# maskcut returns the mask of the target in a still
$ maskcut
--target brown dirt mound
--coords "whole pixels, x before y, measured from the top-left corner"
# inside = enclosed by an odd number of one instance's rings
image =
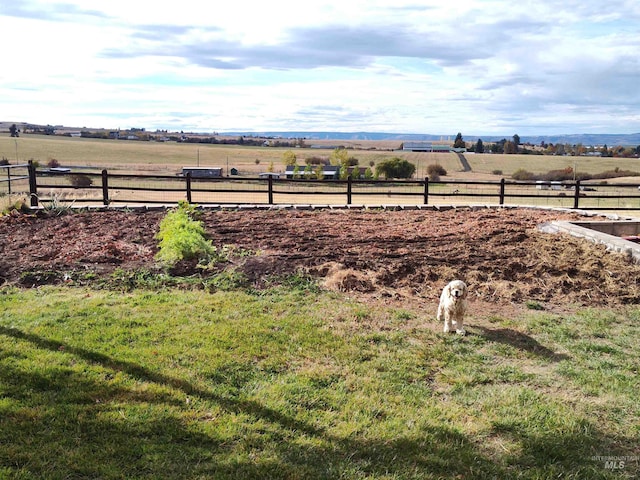
[[[233,264],[256,286],[264,285],[266,279],[293,273],[305,272],[322,279],[325,287],[370,297],[437,301],[441,288],[454,277],[468,282],[473,300],[500,304],[534,301],[558,305],[616,305],[640,302],[640,268],[624,256],[607,252],[604,247],[565,235],[544,234],[536,230],[537,224],[558,219],[577,219],[577,214],[529,209],[456,209],[447,211],[299,210],[210,210],[202,212],[201,219],[214,246],[233,245],[256,253]],[[70,273],[85,272],[97,276],[109,274],[116,268],[128,270],[153,270],[157,268],[153,257],[157,250],[155,235],[164,211],[141,212],[105,211],[53,216],[14,215],[0,218],[0,283],[31,285],[72,277]],[[194,268],[181,269],[181,274],[193,274]]]

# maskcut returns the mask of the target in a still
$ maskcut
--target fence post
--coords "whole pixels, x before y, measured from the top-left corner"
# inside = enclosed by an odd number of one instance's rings
[[[499,201],[499,205],[504,205],[505,193],[505,180],[503,177],[500,182],[500,188]]]
[[[191,172],[187,172],[185,176],[186,180],[186,193],[187,201],[190,205],[192,202],[192,198],[191,179]]]
[[[103,204],[104,206],[108,206],[110,202],[109,200],[108,181],[108,174],[106,169],[103,169],[101,173],[102,173],[102,184]]]
[[[574,201],[574,209],[578,209],[579,207],[580,186],[580,180],[576,180],[575,184]]]
[[[429,179],[427,175],[424,180],[424,205],[428,205],[429,185]]]
[[[7,172],[8,191],[9,196],[10,195],[12,194],[11,181],[11,169],[9,166],[6,168]]]
[[[351,205],[352,201],[352,178],[350,174],[347,178],[347,205]]]
[[[268,175],[268,203],[269,205],[273,205],[273,179],[271,175]]]
[[[32,160],[29,160],[28,165],[29,180],[30,200],[30,206],[34,208],[38,207],[37,181],[36,180],[36,168]]]

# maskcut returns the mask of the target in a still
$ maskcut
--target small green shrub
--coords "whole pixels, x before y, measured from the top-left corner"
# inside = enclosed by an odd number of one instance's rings
[[[447,171],[441,165],[437,164],[429,164],[426,169],[429,181],[434,182],[438,182],[441,180],[441,176],[447,175]]]
[[[212,276],[209,280],[205,281],[204,286],[206,290],[212,293],[218,290],[227,291],[242,289],[248,287],[249,281],[244,273],[235,269],[222,271],[218,274]]]
[[[3,208],[0,212],[0,216],[6,215],[10,215],[16,213],[30,213],[30,208],[27,204],[26,199],[22,198],[10,203]]]
[[[522,169],[518,169],[512,174],[512,178],[515,180],[524,181],[530,181],[535,179],[536,178],[535,174],[526,170]]]
[[[93,180],[88,175],[82,174],[73,175],[68,179],[72,185],[77,188],[85,188],[90,186],[93,184]]]
[[[375,173],[376,177],[383,176],[388,179],[401,178],[411,178],[414,174],[416,170],[415,165],[404,159],[393,157],[393,158],[385,160],[377,164],[375,168]]]
[[[438,177],[447,175],[447,171],[441,165],[437,164],[432,164],[428,165],[426,170],[429,177],[431,178],[435,176],[439,176]]]
[[[544,306],[538,302],[537,301],[529,300],[525,302],[525,304],[528,309],[533,310],[544,310]]]
[[[205,237],[205,231],[201,222],[194,219],[195,207],[182,200],[177,208],[170,210],[161,221],[158,233],[156,237],[159,241],[159,251],[156,255],[156,259],[167,266],[171,266],[182,260],[189,260],[196,259],[200,261],[206,261],[216,253],[216,248]]]

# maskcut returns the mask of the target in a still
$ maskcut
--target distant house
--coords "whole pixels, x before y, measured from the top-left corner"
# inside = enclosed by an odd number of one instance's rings
[[[328,149],[332,150],[346,148],[342,145],[328,145],[316,144],[312,144],[311,146],[310,144],[310,148],[315,149]]]
[[[185,176],[190,173],[192,178],[217,178],[222,177],[223,171],[222,167],[183,167],[181,175]]]
[[[332,165],[324,165],[322,167],[323,179],[339,179],[340,175],[340,167]],[[288,179],[292,179],[294,176],[294,172],[295,166],[287,166],[285,172],[285,177]],[[306,166],[302,166],[298,165],[298,172],[299,178],[303,178],[308,175],[305,172]],[[315,175],[316,167],[312,166],[312,170],[311,175]]]
[[[438,144],[435,145],[431,142],[419,141],[414,142],[403,142],[403,151],[422,152],[440,152],[447,153],[453,151],[452,147],[448,145],[444,145]]]

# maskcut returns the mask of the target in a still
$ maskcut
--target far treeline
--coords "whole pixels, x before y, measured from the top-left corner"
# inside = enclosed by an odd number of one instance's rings
[[[479,138],[476,143],[468,143],[463,140],[461,133],[458,133],[454,141],[454,148],[466,148],[468,152],[481,153],[508,154],[562,155],[582,156],[620,157],[629,158],[640,156],[640,145],[633,147],[615,146],[610,148],[605,144],[600,146],[592,145],[586,146],[580,143],[576,144],[547,143],[543,141],[538,145],[534,145],[530,143],[521,143],[519,135],[515,134],[511,140],[503,139],[497,142],[486,144]]]

